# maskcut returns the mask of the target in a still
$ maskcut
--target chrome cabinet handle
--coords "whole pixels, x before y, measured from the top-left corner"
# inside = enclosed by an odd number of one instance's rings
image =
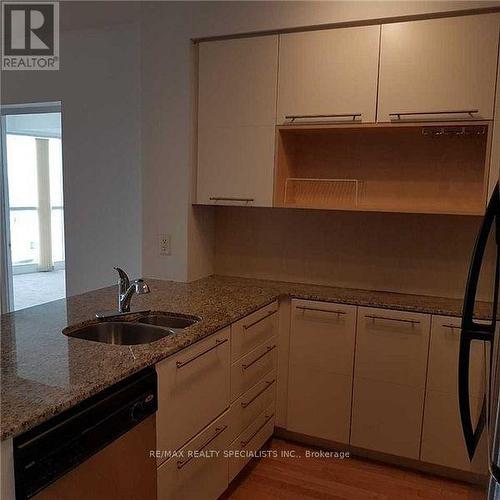
[[[249,202],[253,202],[254,200],[254,198],[247,198],[227,197],[210,197],[209,199],[212,201],[232,201]]]
[[[365,315],[365,318],[368,318],[374,320],[381,320],[399,322],[413,324],[420,324],[420,320],[414,320],[395,318],[388,317],[373,315]]]
[[[328,114],[306,115],[285,115],[285,119],[293,122],[297,119],[322,118],[341,118],[352,117],[352,120],[355,121],[357,117],[361,117],[363,113],[343,113],[341,114]]]
[[[270,414],[272,415],[265,415],[265,420],[258,428],[248,439],[244,440],[243,439],[240,443],[242,447],[246,447],[251,441],[262,429],[274,416],[274,414]]]
[[[267,346],[266,351],[260,355],[248,364],[243,364],[242,366],[243,370],[246,370],[274,349],[276,348],[276,345],[271,345],[273,346]]]
[[[457,325],[447,324],[442,324],[442,327],[447,328],[453,331],[454,330],[460,330],[461,328],[461,327]]]
[[[277,313],[277,310],[274,310],[267,313],[267,314],[253,322],[247,325],[243,325],[243,329],[246,330],[250,328],[259,323],[265,319]]]
[[[273,381],[267,381],[265,382],[266,384],[264,388],[263,388],[247,402],[242,402],[241,405],[244,408],[246,408],[252,403],[263,393],[271,386],[275,383],[275,379],[271,380]]]
[[[229,341],[228,340],[227,338],[223,339],[224,340],[216,339],[215,345],[203,351],[184,361],[177,361],[176,364],[177,368],[181,368],[181,367],[185,366],[195,360],[209,352],[215,349],[221,345]]]
[[[337,310],[332,310],[319,308],[315,308],[304,306],[296,306],[296,309],[299,309],[305,311],[314,311],[321,312],[330,313],[338,315],[346,315],[347,313],[343,311]]]
[[[223,425],[222,427],[217,427],[215,430],[215,434],[210,438],[197,450],[196,450],[198,453],[205,449],[208,445],[212,442],[223,432],[227,429],[227,425]],[[194,458],[194,454],[182,461],[177,461],[177,469],[181,469],[186,465]]]
[[[450,114],[468,114],[472,119],[474,113],[478,113],[478,109],[470,109],[466,110],[448,110],[438,111],[416,112],[397,112],[389,113],[389,117],[396,117],[399,121],[402,117],[409,116],[429,115]]]

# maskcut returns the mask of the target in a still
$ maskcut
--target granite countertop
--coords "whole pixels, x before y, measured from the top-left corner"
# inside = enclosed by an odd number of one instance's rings
[[[300,298],[446,315],[460,316],[463,301],[433,297],[350,289],[313,285],[216,276],[212,276],[190,283],[181,283],[146,279],[153,293],[134,297],[132,303],[134,310],[145,309],[174,312],[202,316],[202,321],[188,328],[151,344],[126,346],[112,345],[67,337],[60,332],[64,327],[93,319],[95,311],[116,309],[116,287],[110,287],[7,314],[1,316],[1,409],[0,440],[18,435],[139,370],[155,363],[284,295]],[[487,317],[490,307],[484,303],[478,303],[478,317]]]

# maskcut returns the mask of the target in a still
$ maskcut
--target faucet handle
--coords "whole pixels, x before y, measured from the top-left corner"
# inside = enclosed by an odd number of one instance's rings
[[[130,285],[130,281],[128,276],[126,272],[122,269],[118,267],[115,267],[113,268],[117,271],[119,275],[120,281],[126,289]]]

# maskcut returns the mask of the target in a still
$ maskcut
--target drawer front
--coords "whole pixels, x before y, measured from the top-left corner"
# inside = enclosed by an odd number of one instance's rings
[[[457,389],[458,358],[461,326],[461,318],[441,316],[433,316],[432,320],[427,387],[429,389],[444,392],[458,396]],[[471,348],[469,377],[470,396],[481,397],[485,392],[485,343],[480,341],[472,341]]]
[[[430,331],[430,315],[404,312],[382,309],[359,307],[358,312],[355,364],[355,376],[381,382],[392,383],[418,388],[425,387],[426,371]]]
[[[250,426],[231,443],[228,450],[229,464],[229,482],[231,482],[249,461],[252,457],[251,455],[259,450],[272,435],[274,428],[274,404],[259,415]]]
[[[270,372],[260,381],[231,404],[230,411],[231,424],[229,441],[232,441],[246,429],[266,408],[274,407],[276,396],[276,370]]]
[[[231,326],[231,360],[233,363],[272,337],[277,336],[278,330],[278,302],[276,301],[262,308],[255,312],[238,321]]]
[[[253,386],[272,370],[276,368],[277,364],[277,349],[278,351],[277,337],[272,337],[271,339],[255,349],[239,360],[231,365],[231,401],[234,401]]]
[[[225,413],[183,447],[176,456],[172,456],[157,469],[157,500],[216,500],[228,486],[228,459],[223,455],[228,446],[229,412]]]
[[[225,410],[229,407],[230,385],[230,329],[226,328],[162,362],[157,365],[158,381],[157,444],[160,450],[177,450]]]

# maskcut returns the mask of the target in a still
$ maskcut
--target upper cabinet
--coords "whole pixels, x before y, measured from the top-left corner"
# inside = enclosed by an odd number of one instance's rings
[[[432,119],[441,120],[470,118],[492,120],[493,114],[499,31],[499,16],[490,14],[388,24],[382,26],[378,112],[377,121]]]
[[[355,120],[374,123],[376,114],[377,85],[380,26],[367,26],[281,35],[279,55],[279,82],[277,123],[324,120],[330,121]]]
[[[199,43],[198,151],[197,204],[239,204],[257,206],[272,206],[273,182],[278,46],[278,36],[265,36],[242,39]]]

